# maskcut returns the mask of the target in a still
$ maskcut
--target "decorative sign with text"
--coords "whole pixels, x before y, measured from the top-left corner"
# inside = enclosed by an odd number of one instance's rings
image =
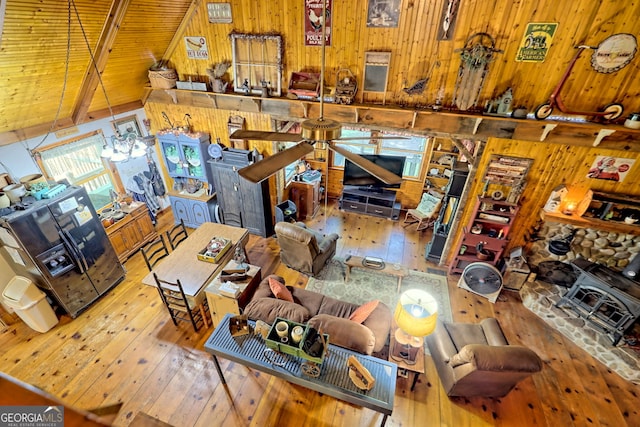
[[[197,59],[208,60],[209,58],[208,49],[205,37],[184,37],[185,41],[187,56],[190,59]]]
[[[325,16],[323,19],[323,0],[304,0],[305,4],[304,11],[304,30],[305,46],[322,46],[322,32],[323,20],[325,20],[325,46],[331,46],[332,0],[326,0],[326,7]]]
[[[517,53],[515,60],[519,62],[544,62],[550,45],[558,25],[557,23],[528,23]]]

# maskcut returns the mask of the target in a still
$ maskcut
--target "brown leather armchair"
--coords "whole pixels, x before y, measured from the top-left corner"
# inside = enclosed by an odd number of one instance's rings
[[[535,352],[522,346],[509,345],[496,319],[487,317],[478,324],[439,322],[434,332],[426,338],[428,346],[442,384],[448,396],[473,396],[496,397],[505,396],[518,382],[542,369],[542,362]]]
[[[334,233],[325,236],[314,230],[308,229],[304,223],[298,222],[294,224],[286,222],[278,222],[275,226],[275,231],[279,245],[281,249],[280,256],[282,262],[289,267],[308,275],[315,276],[331,258],[335,255],[336,249],[336,242],[339,236]]]

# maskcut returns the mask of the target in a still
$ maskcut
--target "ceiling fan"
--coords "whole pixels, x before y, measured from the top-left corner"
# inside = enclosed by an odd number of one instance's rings
[[[313,145],[319,142],[327,144],[329,149],[340,154],[350,161],[388,185],[399,185],[403,178],[391,172],[358,155],[336,145],[334,141],[360,140],[372,138],[357,137],[351,138],[341,138],[341,123],[323,117],[324,97],[325,47],[325,29],[326,3],[323,1],[322,24],[322,43],[320,85],[320,113],[317,119],[308,119],[301,123],[301,134],[244,130],[237,130],[229,137],[233,139],[256,140],[264,140],[280,142],[299,142],[295,146],[279,152],[253,164],[238,170],[239,175],[253,183],[257,183],[269,177],[293,162],[314,151]],[[404,139],[401,137],[377,137],[374,139]]]

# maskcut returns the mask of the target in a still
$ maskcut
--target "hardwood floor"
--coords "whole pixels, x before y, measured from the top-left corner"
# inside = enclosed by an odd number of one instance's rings
[[[113,425],[128,426],[140,411],[175,426],[372,426],[380,424],[381,414],[333,399],[221,359],[227,386],[221,384],[211,359],[202,346],[212,329],[194,333],[189,324],[173,326],[155,288],[139,283],[147,270],[139,252],[126,262],[127,278],[75,320],[63,316],[59,325],[46,334],[38,334],[20,322],[0,332],[0,370],[57,396],[72,406],[87,409],[119,402],[124,404]],[[448,278],[454,320],[475,322],[490,315],[498,318],[510,342],[531,347],[546,362],[542,372],[522,382],[505,398],[448,398],[443,392],[433,363],[427,358],[426,375],[421,376],[412,393],[409,379],[399,378],[394,412],[387,422],[388,426],[640,426],[638,387],[621,378],[523,307],[517,293],[504,290],[496,304],[458,288],[456,276]],[[415,227],[403,228],[402,223],[342,212],[330,203],[327,218],[322,212],[307,224],[325,232],[339,232],[338,255],[373,255],[422,271],[435,266],[424,261],[424,246],[430,239],[430,232],[414,232]],[[263,274],[276,273],[283,276],[288,284],[305,285],[308,278],[280,264],[277,245],[274,239],[251,236],[247,247],[251,263],[262,266]],[[160,217],[159,231],[166,229],[172,222],[171,212]]]

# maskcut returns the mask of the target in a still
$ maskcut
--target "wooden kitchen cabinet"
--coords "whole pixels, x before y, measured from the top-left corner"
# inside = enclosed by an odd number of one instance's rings
[[[106,228],[107,234],[121,263],[125,261],[141,247],[157,237],[157,233],[149,215],[146,204],[139,202],[135,202],[127,208],[121,209],[128,214],[124,218]]]

